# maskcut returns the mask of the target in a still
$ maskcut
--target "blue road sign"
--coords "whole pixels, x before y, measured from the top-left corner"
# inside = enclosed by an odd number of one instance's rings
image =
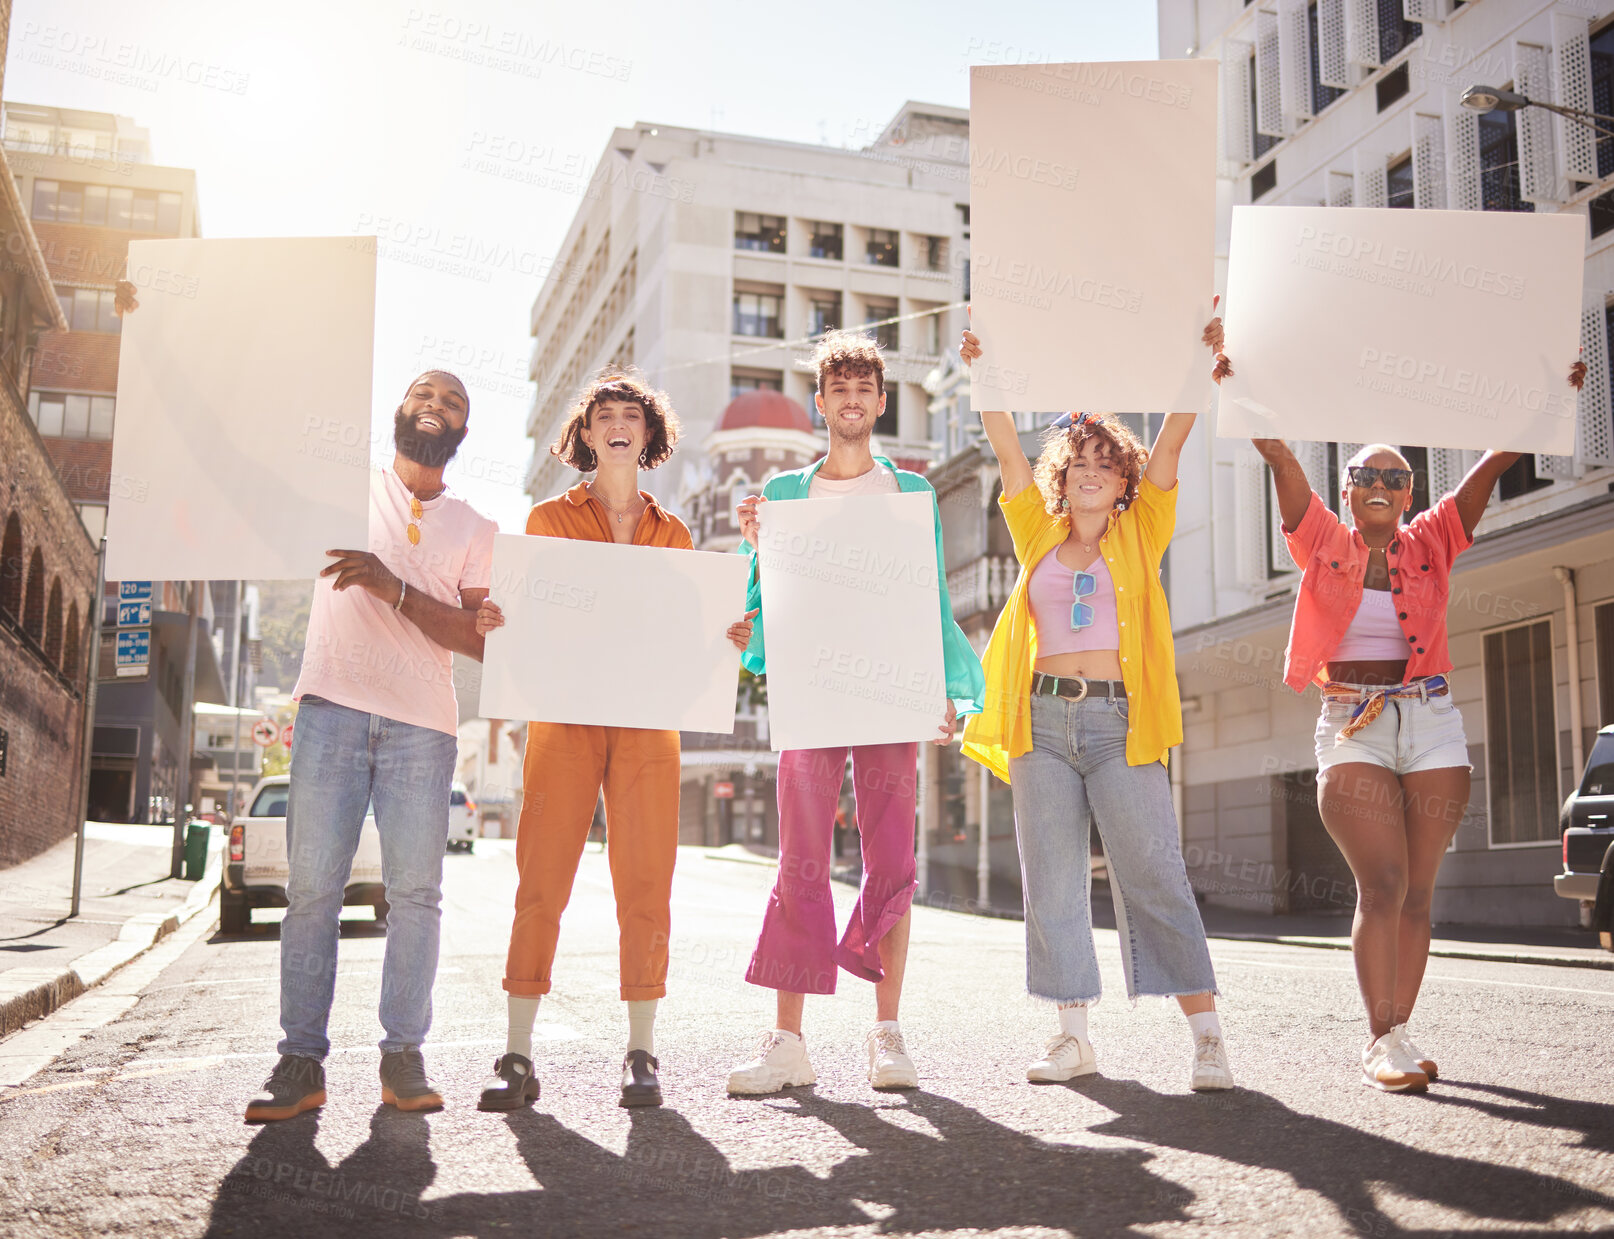
[[[119,581],[119,602],[142,601],[149,602],[152,598],[152,590],[153,582],[149,580],[143,581]]]
[[[151,625],[152,605],[149,601],[119,602],[117,616],[117,626],[120,628]]]
[[[150,648],[150,628],[138,628],[116,632],[116,673],[121,676],[146,674],[149,668]]]

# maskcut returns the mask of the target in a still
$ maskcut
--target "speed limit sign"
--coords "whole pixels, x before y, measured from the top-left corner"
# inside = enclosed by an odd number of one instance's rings
[[[253,727],[253,739],[256,744],[263,747],[267,747],[275,743],[278,736],[278,731],[273,722],[267,719],[262,719]]]

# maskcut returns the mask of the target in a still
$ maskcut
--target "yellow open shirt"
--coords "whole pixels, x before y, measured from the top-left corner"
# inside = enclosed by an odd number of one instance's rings
[[[1168,605],[1159,577],[1159,564],[1175,527],[1176,489],[1163,491],[1143,477],[1135,503],[1113,515],[1099,546],[1115,586],[1121,667],[1129,701],[1127,760],[1133,766],[1164,760],[1168,749],[1182,742],[1181,714]],[[1036,653],[1036,633],[1028,598],[1028,581],[1037,563],[1067,539],[1070,518],[1047,514],[1039,487],[1030,484],[1012,498],[999,498],[1020,567],[1017,581],[997,621],[982,660],[986,684],[983,712],[969,717],[963,734],[963,753],[1008,782],[1010,761],[1032,748],[1030,688]]]

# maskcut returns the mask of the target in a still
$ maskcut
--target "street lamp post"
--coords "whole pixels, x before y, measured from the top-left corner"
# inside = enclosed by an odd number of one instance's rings
[[[1614,127],[1614,117],[1585,110],[1534,99],[1504,88],[1474,84],[1463,92],[1460,100],[1463,106],[1481,114],[1497,111],[1514,112],[1527,107],[1538,107],[1564,116],[1591,129],[1603,137],[1614,138],[1614,129],[1596,123],[1602,121]]]

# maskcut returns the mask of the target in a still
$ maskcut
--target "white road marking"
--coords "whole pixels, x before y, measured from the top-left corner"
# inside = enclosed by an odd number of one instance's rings
[[[1614,989],[1600,990],[1519,982],[1496,979],[1457,976],[1425,973],[1425,982],[1435,980],[1532,989],[1564,993],[1583,994],[1614,999]],[[1350,975],[1354,975],[1354,969],[1283,963],[1275,961],[1243,959],[1222,957],[1216,961],[1222,963]]]

